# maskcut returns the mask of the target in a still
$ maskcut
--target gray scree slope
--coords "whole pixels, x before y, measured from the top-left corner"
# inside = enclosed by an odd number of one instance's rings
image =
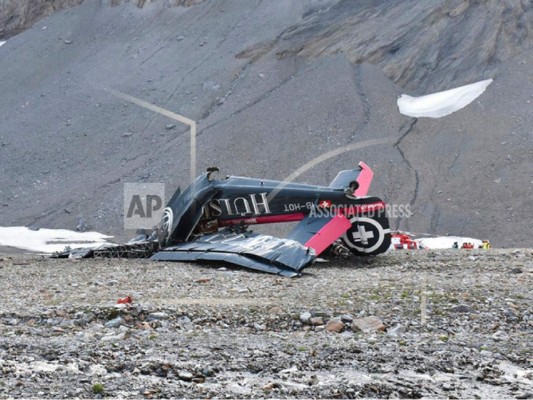
[[[377,175],[371,192],[394,204],[410,204],[413,217],[393,220],[393,226],[415,232],[466,235],[489,239],[499,246],[532,246],[528,216],[533,214],[532,122],[533,86],[531,41],[533,13],[532,1],[471,2],[431,1],[270,1],[180,2],[190,7],[170,7],[175,1],[128,3],[88,1],[41,19],[0,48],[0,224],[74,228],[83,217],[90,228],[122,236],[122,194],[124,182],[165,182],[168,196],[175,187],[187,184],[189,177],[189,145],[187,128],[178,124],[175,129],[165,129],[172,121],[113,97],[106,88],[123,91],[198,121],[198,171],[216,164],[226,173],[283,179],[300,166],[328,151],[370,138],[391,137],[391,144],[346,153],[322,163],[299,177],[299,181],[327,184],[340,169],[352,168],[361,159],[373,167]],[[418,95],[461,85],[490,77],[496,80],[478,100],[459,112],[438,120],[408,118],[399,114],[395,101],[400,93]],[[8,30],[2,21],[3,36],[10,36],[19,28]]]

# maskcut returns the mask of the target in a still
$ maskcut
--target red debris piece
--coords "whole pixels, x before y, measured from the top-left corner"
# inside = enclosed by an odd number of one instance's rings
[[[126,296],[126,297],[118,299],[117,304],[130,304],[134,301],[133,300],[132,296]]]

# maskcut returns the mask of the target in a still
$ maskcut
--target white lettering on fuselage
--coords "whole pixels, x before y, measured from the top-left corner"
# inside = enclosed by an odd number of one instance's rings
[[[252,194],[245,196],[238,197],[232,200],[230,199],[214,199],[209,204],[209,208],[213,216],[217,217],[223,215],[239,215],[243,216],[249,214],[259,215],[264,214],[271,214],[266,192],[262,193]]]

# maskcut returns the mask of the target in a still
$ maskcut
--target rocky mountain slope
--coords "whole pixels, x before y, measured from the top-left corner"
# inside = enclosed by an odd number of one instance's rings
[[[315,57],[344,53],[352,64],[369,63],[377,65],[394,82],[404,88],[416,91],[432,91],[443,90],[486,78],[494,77],[499,71],[499,63],[507,61],[510,57],[530,48],[533,31],[533,9],[530,1],[475,1],[463,0],[441,1],[361,1],[355,6],[351,0],[342,0],[326,9],[319,9],[304,16],[303,20],[290,28],[279,37],[276,48],[277,55],[281,58],[290,54],[308,57]]]
[[[527,216],[533,213],[532,139],[533,113],[532,1],[372,1],[300,0],[288,2],[236,1],[207,1],[185,7],[169,7],[174,3],[162,0],[140,4],[87,1],[39,20],[32,28],[10,38],[0,49],[0,159],[0,225],[30,225],[75,228],[82,217],[92,229],[122,235],[123,182],[166,182],[168,197],[177,185],[185,186],[189,179],[189,141],[187,128],[180,125],[166,129],[173,121],[114,97],[108,89],[119,90],[198,121],[198,171],[215,164],[225,173],[283,179],[304,164],[329,151],[372,138],[389,137],[389,143],[347,152],[322,162],[296,179],[326,185],[339,170],[355,166],[360,159],[373,167],[377,175],[371,192],[394,204],[410,205],[413,216],[393,220],[393,226],[413,231],[489,238],[496,246],[532,246]],[[495,81],[479,99],[462,110],[442,119],[413,119],[400,115],[395,101],[400,93],[419,95],[487,78]]]
[[[30,27],[38,20],[43,17],[49,15],[55,11],[75,5],[81,4],[84,0],[31,0],[22,1],[18,0],[3,0],[0,4],[0,39],[8,38],[16,34],[21,32]]]

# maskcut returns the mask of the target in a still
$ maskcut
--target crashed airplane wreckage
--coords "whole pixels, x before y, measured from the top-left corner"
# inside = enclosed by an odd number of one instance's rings
[[[220,261],[234,264],[255,270],[287,276],[294,276],[313,263],[317,256],[329,251],[337,254],[376,255],[385,252],[390,246],[391,236],[384,202],[378,198],[366,196],[373,177],[373,171],[361,161],[358,169],[340,171],[328,187],[296,183],[265,180],[233,176],[217,179],[218,168],[211,168],[199,177],[182,193],[178,187],[164,211],[162,221],[149,235],[143,235],[123,245],[105,245],[91,249],[67,249],[55,257],[112,257],[145,258],[162,261]],[[285,239],[254,233],[248,229],[249,225],[289,222],[299,221]]]

